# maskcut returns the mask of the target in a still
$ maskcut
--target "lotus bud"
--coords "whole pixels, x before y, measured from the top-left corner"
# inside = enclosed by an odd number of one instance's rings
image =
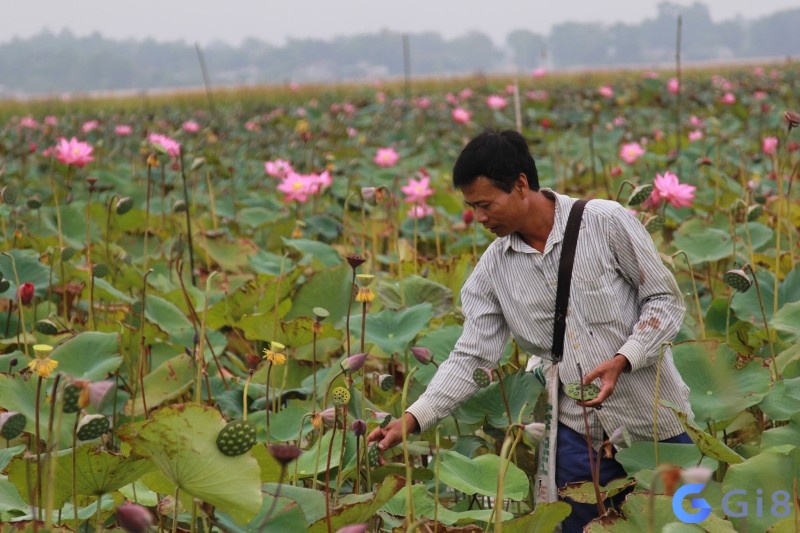
[[[738,292],[746,292],[752,286],[752,282],[743,269],[734,269],[726,272],[723,276],[724,283]]]
[[[117,524],[128,533],[143,533],[147,531],[150,526],[154,523],[152,515],[148,509],[132,502],[126,502],[117,507],[116,514]]]
[[[322,423],[327,427],[334,427],[336,415],[335,410],[336,409],[331,407],[326,409],[322,411],[318,414]]]
[[[361,419],[357,419],[351,424],[351,428],[356,437],[360,437],[366,433],[367,426],[365,421]]]
[[[35,294],[35,288],[34,284],[29,282],[25,282],[20,285],[18,291],[18,298],[20,303],[25,306],[29,305],[33,301]]]
[[[433,360],[433,355],[430,349],[423,347],[411,347],[410,350],[415,359],[420,363],[424,365],[430,364]]]
[[[361,194],[363,201],[370,205],[376,205],[377,201],[377,187],[361,187]]]
[[[477,367],[473,372],[473,381],[477,384],[482,388],[487,387],[493,380],[493,374],[491,369],[486,368],[482,367]]]
[[[115,388],[115,381],[107,380],[106,380],[91,383],[83,389],[79,402],[79,406],[83,408],[89,405],[96,411],[101,411],[103,407],[108,401],[112,401]]]
[[[356,372],[362,368],[365,362],[367,357],[367,353],[360,353],[351,356],[341,361],[340,365],[344,373],[348,375],[352,374]]]
[[[697,466],[684,469],[681,473],[681,477],[685,484],[705,484],[710,480],[713,473],[711,469],[703,466]]]
[[[790,132],[792,128],[800,126],[800,113],[795,111],[787,110],[784,114],[784,118],[788,125],[788,129]]]
[[[268,446],[268,450],[273,457],[277,461],[285,468],[290,463],[296,459],[301,455],[302,451],[300,448],[294,445],[284,444],[273,444]]]
[[[616,429],[608,439],[611,444],[618,448],[625,448],[629,447],[632,441],[630,434],[624,426],[620,426],[620,427]]]
[[[546,430],[546,426],[544,423],[534,422],[524,426],[523,439],[531,446],[536,446],[540,442],[544,435]]]

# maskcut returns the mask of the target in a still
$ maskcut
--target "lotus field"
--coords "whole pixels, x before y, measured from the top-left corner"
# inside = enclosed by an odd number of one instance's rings
[[[616,447],[630,478],[598,489],[608,495],[636,485],[619,512],[589,525],[589,532],[654,531],[677,521],[670,496],[685,483],[706,483],[701,495],[713,509],[707,520],[679,531],[798,531],[800,468],[800,193],[794,185],[799,160],[797,70],[790,65],[722,70],[689,70],[679,80],[668,73],[543,74],[512,79],[474,78],[377,85],[246,89],[124,99],[12,102],[0,104],[0,345],[0,530],[5,531],[379,531],[551,531],[571,510],[565,502],[534,505],[532,485],[543,416],[540,380],[525,369],[528,356],[510,340],[499,367],[475,373],[479,392],[433,429],[380,454],[366,442],[369,431],[397,417],[421,394],[462,331],[459,290],[493,236],[477,224],[450,181],[451,166],[464,143],[485,128],[520,128],[530,143],[542,185],[576,197],[616,199],[642,220],[685,294],[686,318],[672,349],[676,365],[689,387],[694,416],[681,415],[695,446],[629,442],[622,427],[602,448]],[[573,499],[595,504],[595,487],[589,482],[564,490]]]

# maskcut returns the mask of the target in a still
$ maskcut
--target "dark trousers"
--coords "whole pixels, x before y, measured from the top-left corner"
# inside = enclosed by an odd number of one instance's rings
[[[586,437],[563,424],[559,422],[557,435],[556,458],[556,484],[560,488],[571,482],[591,481],[592,477],[590,467]],[[587,523],[598,516],[596,504],[577,503],[567,499],[562,499],[571,505],[572,511],[562,524],[562,533],[581,533]],[[622,465],[613,458],[606,458],[592,450],[594,462],[600,457],[599,480],[600,486],[605,485],[615,478],[628,477]],[[685,432],[676,436],[660,442],[692,444],[691,440]],[[627,493],[622,493],[605,501],[607,507],[611,505],[618,509]]]

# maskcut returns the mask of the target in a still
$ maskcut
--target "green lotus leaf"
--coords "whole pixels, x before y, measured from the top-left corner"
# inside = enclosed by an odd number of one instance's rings
[[[660,442],[658,446],[659,458],[659,464],[670,464],[686,468],[695,467],[702,458],[702,465],[713,469],[717,468],[717,461],[708,457],[704,457],[696,445]],[[652,441],[634,441],[630,447],[621,449],[616,453],[615,458],[625,469],[629,475],[634,475],[639,471],[645,469],[655,469],[657,465],[655,459],[655,450]]]
[[[456,410],[455,415],[460,422],[468,423],[474,423],[484,420],[494,427],[503,428],[510,425],[503,398],[500,383],[495,381],[487,387],[480,389],[466,401]],[[540,382],[533,373],[521,369],[514,373],[503,377],[503,383],[507,397],[511,416],[511,423],[517,423],[520,414],[524,408],[527,414],[523,416],[523,422],[530,422],[529,417],[543,388]]]
[[[759,408],[772,420],[783,421],[788,420],[796,413],[800,412],[800,377],[789,379],[783,379],[776,381],[771,385],[771,389],[764,399],[758,404]]]
[[[800,335],[800,301],[784,304],[773,317],[770,323],[771,327],[781,331],[788,332],[796,338]]]
[[[416,517],[432,520],[437,517],[439,523],[449,526],[479,522],[486,523],[493,518],[492,508],[486,509],[456,512],[446,507],[440,503],[437,514],[435,499],[426,486],[421,484],[415,484],[412,489],[414,509]],[[407,513],[407,490],[401,490],[381,508],[381,512],[398,517],[404,517]],[[506,511],[501,511],[503,522],[510,519],[514,516]]]
[[[197,368],[191,357],[184,354],[179,354],[163,363],[149,373],[145,375],[143,380],[145,393],[145,400],[149,411],[167,401],[177,398],[188,390],[196,379]],[[136,396],[131,398],[131,402],[128,407],[128,412],[136,416],[144,414],[144,407],[141,392],[138,392]]]
[[[25,431],[32,434],[35,432],[36,409],[36,397],[37,379],[23,380],[18,375],[0,374],[0,405],[5,409],[22,413],[26,418]],[[50,410],[50,403],[47,398],[49,391],[45,385],[49,382],[45,381],[40,394],[39,419],[40,436],[43,440],[47,434],[47,429]],[[72,426],[75,420],[76,414],[64,414],[55,440],[63,446],[71,446],[72,438]]]
[[[293,471],[296,467],[297,475],[302,478],[312,476],[326,471],[328,468],[333,469],[338,467],[341,454],[342,442],[341,434],[337,431],[335,435],[333,431],[327,431],[322,438],[317,440],[313,446],[307,450],[297,459],[296,464],[292,466]],[[348,465],[355,455],[355,438],[352,432],[348,432],[346,441],[344,465]],[[331,459],[328,464],[328,450],[331,449]],[[335,436],[332,448],[330,447],[331,436]],[[320,456],[317,462],[317,455]]]
[[[800,448],[793,447],[784,451],[774,448],[768,449],[740,464],[730,466],[722,483],[724,492],[736,489],[746,491],[747,495],[730,497],[729,509],[739,509],[739,502],[746,501],[751,512],[745,517],[741,518],[732,517],[731,520],[736,527],[736,531],[766,531],[780,520],[768,510],[773,503],[772,497],[775,492],[780,490],[788,492],[788,501],[792,502],[793,487],[800,475]],[[753,512],[756,508],[756,489],[763,490],[764,513]],[[797,505],[788,505],[794,510],[789,514],[796,519]]]
[[[366,314],[365,338],[366,342],[377,345],[386,355],[401,354],[408,348],[410,344],[424,328],[428,326],[432,316],[432,307],[430,303],[422,303],[400,311],[386,309],[377,313]],[[352,316],[350,323],[350,331],[357,339],[361,334],[361,314]]]
[[[119,354],[119,336],[115,333],[90,332],[79,334],[56,347],[51,353],[51,358],[59,362],[57,370],[71,377],[96,381],[104,379],[121,365],[123,359]],[[86,356],[91,353],[91,357]]]
[[[761,326],[763,322],[757,291],[753,289],[743,293],[734,294],[731,306],[739,318]],[[782,309],[787,304],[800,301],[800,262],[778,285],[778,309]],[[772,320],[775,295],[774,290],[774,274],[770,271],[758,270],[757,275],[764,305],[764,310],[768,321]],[[783,325],[785,314],[779,323]]]
[[[537,503],[533,512],[515,519],[508,521],[503,524],[503,531],[507,533],[544,533],[555,531],[557,526],[568,516],[571,511],[571,507],[565,502],[551,502],[549,503]]]
[[[29,504],[23,499],[17,486],[11,482],[4,476],[0,478],[0,514],[4,515],[12,513],[18,515],[30,510]]]
[[[760,402],[769,391],[770,383],[769,369],[753,361],[737,369],[737,355],[727,345],[713,340],[707,341],[691,341],[678,344],[673,347],[672,352],[675,364],[690,390],[690,400],[696,420],[703,424],[710,420],[720,421],[732,418],[742,410]]]
[[[7,252],[14,258],[14,262],[6,255],[0,254],[0,272],[5,280],[9,281],[10,287],[3,293],[5,297],[10,297],[14,298],[17,292],[17,286],[13,268],[15,265],[20,284],[28,282],[34,284],[36,297],[44,297],[47,293],[47,288],[50,284],[50,269],[39,261],[39,254],[33,249],[14,249]],[[53,271],[53,282],[59,277]]]
[[[446,450],[440,450],[441,457],[439,463],[439,477],[440,481],[457,490],[469,495],[478,494],[485,496],[493,497],[497,496],[497,484],[498,474],[503,463],[499,456],[491,454],[483,455],[473,459],[468,458],[460,454]],[[529,489],[527,477],[524,472],[511,462],[504,480],[503,497],[516,501],[519,501],[526,497]]]
[[[313,307],[324,306],[330,313],[330,317],[326,320],[335,325],[340,323],[346,315],[349,301],[352,297],[352,270],[346,263],[339,266],[316,272],[303,283],[292,300],[292,308],[285,317],[288,320],[303,316],[308,317],[313,316]],[[355,320],[351,316],[351,323]]]
[[[766,450],[767,448],[776,447],[784,445],[797,445],[800,441],[800,411],[797,411],[791,416],[789,424],[784,426],[776,427],[767,430],[762,434],[761,445],[761,450]]]
[[[366,522],[397,493],[404,487],[405,483],[402,477],[396,476],[388,476],[375,492],[362,495],[350,495],[342,498],[339,505],[331,511],[331,524],[334,531],[346,526]],[[308,533],[323,533],[328,531],[327,516],[310,525],[308,529]]]
[[[591,481],[582,482],[569,483],[564,487],[559,489],[559,495],[574,501],[582,503],[596,504],[597,500],[594,485]],[[608,484],[599,487],[602,500],[613,497],[625,490],[636,485],[636,480],[629,478],[618,478],[611,480]]]
[[[261,507],[262,501],[258,464],[251,455],[245,454],[235,457],[227,457],[220,453],[215,444],[218,433],[226,425],[224,420],[216,409],[201,405],[188,403],[164,407],[155,411],[146,422],[125,425],[118,431],[120,439],[129,444],[134,452],[151,460],[165,477],[181,491],[224,510],[238,523],[246,523],[256,515]]]
[[[453,310],[454,303],[453,292],[445,286],[420,276],[413,275],[405,277],[402,281],[392,281],[382,282],[378,285],[376,290],[384,305],[388,308],[396,310],[426,302],[432,304],[434,317],[440,317]]]
[[[285,246],[295,249],[303,254],[303,258],[299,263],[305,265],[311,264],[312,259],[319,261],[323,268],[335,267],[343,264],[343,260],[335,248],[322,242],[306,239],[284,239],[283,240]]]

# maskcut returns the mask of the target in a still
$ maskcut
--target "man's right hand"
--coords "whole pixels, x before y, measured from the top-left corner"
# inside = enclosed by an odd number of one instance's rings
[[[402,441],[402,419],[396,419],[388,423],[384,428],[378,427],[371,432],[368,437],[368,442],[378,442],[378,447],[380,451],[384,451],[396,445]],[[404,413],[406,424],[406,435],[410,434],[418,429],[418,423],[414,416],[410,413]]]

